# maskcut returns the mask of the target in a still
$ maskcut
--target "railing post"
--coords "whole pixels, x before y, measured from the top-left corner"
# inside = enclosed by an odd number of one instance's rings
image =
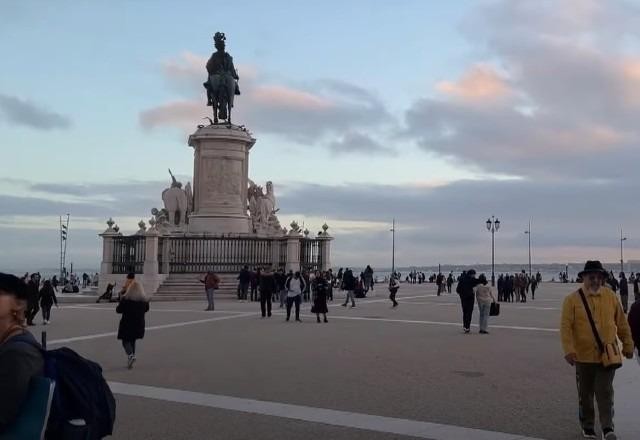
[[[278,239],[272,239],[270,240],[271,250],[271,266],[277,270],[281,269],[280,268],[279,264],[280,260],[280,240]]]
[[[287,256],[285,268],[285,271],[291,271],[295,272],[300,270],[300,243],[302,239],[300,234],[292,230],[287,237]]]
[[[102,258],[101,269],[100,273],[105,275],[113,273],[113,252],[114,246],[113,239],[119,234],[112,228],[106,229],[106,231],[99,235],[103,240],[103,249]]]
[[[159,240],[157,231],[150,229],[144,233],[145,243],[145,256],[143,266],[143,273],[145,276],[149,275],[153,276],[158,274],[158,263],[157,259],[158,251],[158,242]]]
[[[165,274],[170,274],[170,245],[171,237],[168,236],[163,239],[162,244],[162,264],[163,262],[162,273]]]

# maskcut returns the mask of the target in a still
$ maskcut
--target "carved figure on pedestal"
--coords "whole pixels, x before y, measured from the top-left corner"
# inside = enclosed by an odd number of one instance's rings
[[[170,225],[168,219],[168,213],[166,209],[162,209],[152,208],[151,213],[153,216],[154,226],[158,232],[162,233],[166,233],[170,232]]]
[[[249,213],[252,224],[252,231],[256,233],[279,234],[283,233],[278,219],[276,215],[277,211],[273,184],[270,180],[266,185],[267,193],[264,195],[262,187],[258,186],[254,182],[250,181],[250,185],[248,191]]]
[[[166,189],[162,192],[162,199],[164,203],[165,210],[168,215],[168,223],[172,226],[184,227],[187,222],[187,218],[189,211],[189,199],[193,199],[192,195],[189,195],[187,191],[182,189],[182,183],[176,180],[176,179],[169,169],[172,180],[171,187]],[[191,192],[191,185],[188,183],[188,191]]]

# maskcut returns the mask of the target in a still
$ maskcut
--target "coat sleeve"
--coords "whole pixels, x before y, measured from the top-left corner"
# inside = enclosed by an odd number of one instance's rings
[[[634,344],[631,333],[630,327],[623,310],[620,302],[614,296],[614,303],[616,308],[615,315],[617,331],[618,338],[622,341],[623,345],[623,353],[633,353]]]
[[[562,346],[565,354],[576,353],[576,350],[574,344],[574,321],[575,317],[574,314],[572,296],[566,297],[563,303],[560,330]]]

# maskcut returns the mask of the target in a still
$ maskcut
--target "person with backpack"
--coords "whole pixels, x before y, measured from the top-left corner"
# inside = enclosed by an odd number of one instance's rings
[[[39,296],[40,306],[42,310],[43,320],[43,325],[47,325],[50,323],[51,309],[54,303],[58,308],[57,298],[51,282],[52,281],[46,280],[43,285],[42,289],[40,289]]]
[[[18,278],[11,274],[0,273],[0,435],[13,423],[28,395],[31,378],[43,375],[44,363],[44,358],[34,337],[27,331],[25,326],[28,297],[27,286]],[[25,338],[32,342],[26,344]]]
[[[119,325],[117,338],[122,341],[122,344],[128,359],[127,366],[130,370],[136,361],[136,340],[143,339],[145,332],[145,313],[149,311],[149,304],[142,285],[134,279],[135,274],[129,274],[128,278],[133,279],[125,293],[123,295],[116,309],[117,313],[122,315]]]
[[[394,308],[398,306],[398,302],[396,300],[396,296],[400,286],[399,282],[394,275],[391,275],[389,283],[389,290],[390,294],[389,298],[392,302],[392,307]]]
[[[212,271],[214,270],[209,270],[206,274],[204,279],[202,279],[199,281],[205,285],[205,291],[208,303],[208,305],[205,311],[214,311],[214,291],[218,288],[220,280],[218,276]]]
[[[301,295],[305,291],[307,286],[304,278],[298,270],[293,276],[288,278],[285,284],[287,291],[286,311],[287,311],[286,321],[290,320],[292,306],[295,304],[296,321],[301,323],[300,314]]]

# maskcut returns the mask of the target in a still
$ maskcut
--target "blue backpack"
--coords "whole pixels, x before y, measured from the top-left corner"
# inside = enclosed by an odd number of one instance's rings
[[[96,440],[112,434],[115,420],[115,410],[116,404],[112,393],[102,374],[102,368],[96,363],[86,359],[67,347],[50,350],[43,349],[29,333],[12,338],[11,343],[26,343],[36,347],[42,352],[44,359],[44,376],[56,382],[47,429],[46,438],[51,440],[64,439],[71,437],[86,440]]]

